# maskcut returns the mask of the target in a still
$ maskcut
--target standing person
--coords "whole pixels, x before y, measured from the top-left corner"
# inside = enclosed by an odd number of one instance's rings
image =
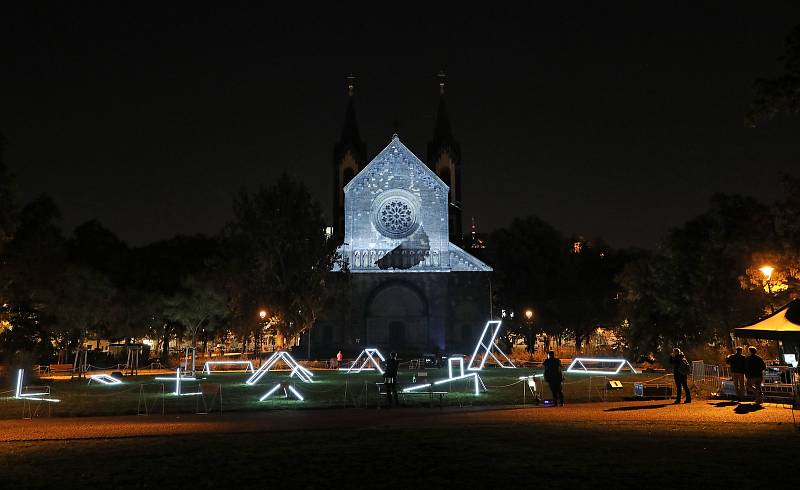
[[[544,379],[548,384],[553,396],[554,405],[564,405],[564,397],[562,389],[563,374],[561,370],[562,367],[560,359],[556,358],[553,351],[549,351],[547,359],[543,362],[544,374]]]
[[[748,347],[749,354],[746,360],[746,366],[745,373],[747,381],[747,387],[753,390],[755,402],[756,405],[761,405],[764,400],[763,393],[761,385],[763,380],[763,372],[766,368],[766,365],[763,359],[757,355],[757,349],[753,346]]]
[[[400,405],[398,397],[396,384],[398,368],[397,353],[395,352],[391,352],[385,364],[385,370],[383,376],[386,389],[387,401],[388,407]]]
[[[676,387],[676,399],[673,403],[677,404],[681,403],[681,392],[683,388],[685,391],[685,399],[684,403],[691,403],[691,393],[688,384],[688,375],[690,371],[690,365],[682,351],[678,348],[674,348],[673,353],[670,358],[670,363],[673,368],[673,374]]]
[[[730,368],[738,402],[743,401],[746,391],[745,384],[746,358],[742,353],[742,347],[737,347],[735,353],[730,355],[725,359]]]

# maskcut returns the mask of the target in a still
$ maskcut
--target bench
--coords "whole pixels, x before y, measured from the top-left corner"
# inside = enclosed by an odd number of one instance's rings
[[[439,407],[443,409],[443,398],[450,393],[446,391],[434,391],[429,389],[428,391],[403,391],[402,389],[398,389],[397,394],[404,399],[407,395],[416,396],[429,396],[429,407],[432,407],[434,398],[438,395],[439,401]],[[388,394],[384,389],[386,384],[382,382],[376,382],[376,387],[379,397],[384,396],[388,396]],[[380,402],[377,407],[380,408]]]
[[[72,374],[74,369],[74,364],[52,364],[48,366],[47,372],[52,375],[59,373],[68,373]]]

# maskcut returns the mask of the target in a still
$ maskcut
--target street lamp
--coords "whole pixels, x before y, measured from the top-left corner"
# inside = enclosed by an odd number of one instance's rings
[[[259,329],[254,340],[254,349],[256,356],[260,356],[262,345],[262,339],[264,334],[264,330],[266,326],[266,321],[267,313],[265,309],[261,309],[258,314],[261,321],[259,325]]]
[[[768,291],[770,300],[770,307],[773,314],[775,313],[774,306],[772,300],[771,277],[772,274],[775,269],[768,265],[766,265],[758,269],[764,276],[766,278]]]
[[[532,357],[535,347],[536,338],[533,326],[534,311],[529,308],[525,310],[524,315],[526,319],[527,329],[527,337],[526,341],[527,345],[527,350],[530,356]]]

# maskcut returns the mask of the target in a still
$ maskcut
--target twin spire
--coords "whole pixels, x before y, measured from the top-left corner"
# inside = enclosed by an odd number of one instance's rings
[[[341,145],[345,145],[358,147],[364,144],[361,140],[355,113],[354,102],[355,83],[357,79],[355,75],[351,73],[346,78],[347,105],[344,124],[340,140],[337,146]],[[444,143],[452,147],[454,142],[449,116],[444,99],[446,78],[444,71],[440,71],[436,76],[438,81],[440,98],[434,129],[434,135],[432,143]],[[398,132],[399,123],[396,118],[393,122],[394,133]]]
[[[427,146],[427,164],[451,189],[448,197],[451,241],[461,243],[461,200],[460,177],[461,156],[459,143],[454,138],[445,100],[446,74],[441,70],[436,76],[439,89],[439,101],[432,139]],[[368,163],[365,144],[361,139],[355,112],[354,97],[356,77],[352,73],[346,77],[347,106],[344,125],[342,129],[341,137],[334,147],[334,234],[341,235],[344,229],[343,186]],[[395,138],[399,124],[395,119],[394,126]]]

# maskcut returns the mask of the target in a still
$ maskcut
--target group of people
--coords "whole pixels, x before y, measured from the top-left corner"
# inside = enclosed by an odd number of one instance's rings
[[[763,403],[764,397],[762,389],[763,373],[766,368],[764,360],[758,355],[756,347],[750,346],[748,349],[749,354],[746,358],[742,353],[743,349],[737,346],[735,353],[727,357],[726,361],[730,368],[735,389],[736,390],[737,400],[741,402],[745,397],[747,389],[753,390],[755,402],[758,406]]]
[[[742,402],[748,389],[753,391],[756,405],[761,405],[764,400],[763,392],[761,386],[766,365],[765,361],[758,355],[755,346],[748,347],[749,356],[744,356],[742,347],[737,347],[735,353],[728,356],[726,360],[730,367],[738,401]],[[680,404],[684,393],[684,403],[692,403],[691,392],[688,385],[688,379],[691,369],[691,365],[683,352],[678,348],[674,348],[670,360],[676,388],[676,395],[675,404]],[[552,394],[553,402],[556,406],[564,406],[564,396],[562,386],[564,379],[561,362],[555,355],[553,351],[549,351],[547,358],[543,363],[545,381],[548,385]],[[390,406],[399,404],[396,387],[398,366],[397,354],[393,351],[385,363],[384,380],[386,386],[387,402]]]
[[[744,400],[748,389],[753,390],[755,403],[760,406],[764,400],[762,388],[763,373],[766,368],[766,362],[758,355],[756,347],[750,346],[748,350],[748,356],[743,356],[743,347],[737,347],[735,353],[728,356],[725,360],[730,367],[738,402]],[[678,348],[674,348],[670,358],[676,389],[676,398],[674,403],[681,403],[682,390],[685,394],[685,403],[691,403],[691,392],[688,386],[688,376],[691,370],[691,365],[682,351]]]

